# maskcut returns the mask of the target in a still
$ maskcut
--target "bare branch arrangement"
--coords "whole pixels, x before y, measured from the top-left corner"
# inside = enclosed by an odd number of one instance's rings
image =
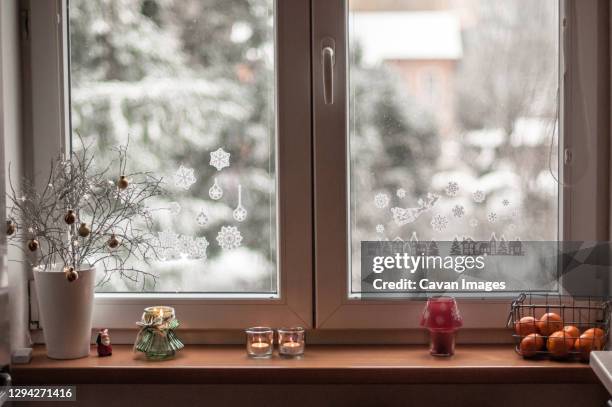
[[[149,199],[162,194],[161,179],[148,172],[127,173],[127,145],[114,148],[116,156],[109,165],[100,170],[94,164],[94,157],[87,145],[76,152],[72,152],[69,159],[61,156],[52,161],[46,186],[37,188],[27,179],[22,180],[21,195],[15,189],[9,172],[10,191],[7,195],[10,203],[7,231],[12,245],[26,252],[31,266],[39,266],[45,270],[51,270],[59,265],[63,267],[68,281],[76,280],[80,268],[100,265],[104,272],[97,285],[107,283],[113,274],[119,273],[120,277],[142,285],[143,290],[148,283],[156,284],[157,276],[145,270],[135,269],[126,265],[134,255],[148,262],[157,259],[158,240],[151,231],[153,225],[150,210],[146,204]]]

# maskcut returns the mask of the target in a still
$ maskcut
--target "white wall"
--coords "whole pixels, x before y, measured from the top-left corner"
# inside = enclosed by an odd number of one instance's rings
[[[0,137],[1,145],[0,149],[3,171],[1,183],[2,188],[8,188],[7,178],[9,163],[13,180],[18,180],[23,174],[23,149],[21,81],[19,11],[18,0],[1,0],[0,5],[0,42],[1,80]],[[11,320],[11,344],[13,348],[27,346],[28,341],[27,324],[27,278],[22,264],[12,261],[7,262],[4,258],[3,267],[8,266],[8,281],[10,294],[9,305]],[[8,248],[8,257],[11,261],[22,258],[21,252],[14,248]],[[6,217],[5,208],[5,196],[0,199],[1,206],[0,218],[3,222]],[[0,248],[4,255],[5,241]]]

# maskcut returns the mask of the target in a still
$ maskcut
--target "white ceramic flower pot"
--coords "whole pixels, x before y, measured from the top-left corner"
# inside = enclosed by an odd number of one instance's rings
[[[55,359],[74,359],[88,356],[90,350],[95,278],[95,268],[86,268],[78,271],[79,277],[76,281],[69,282],[61,268],[50,271],[44,271],[39,268],[34,268],[34,273],[40,316],[48,357]]]

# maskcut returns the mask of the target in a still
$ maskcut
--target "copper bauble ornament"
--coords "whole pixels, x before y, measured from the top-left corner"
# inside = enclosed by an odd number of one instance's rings
[[[64,218],[66,224],[71,225],[75,223],[76,221],[76,215],[72,209],[69,209],[65,215]]]
[[[112,234],[108,241],[108,246],[112,249],[114,249],[118,247],[120,243],[118,239],[116,238],[115,234]]]
[[[34,252],[35,251],[39,248],[39,242],[35,239],[31,239],[28,243],[28,247],[30,251]]]
[[[8,236],[9,236],[13,235],[16,231],[17,230],[17,226],[15,222],[11,220],[7,220],[6,223],[6,232]]]
[[[79,226],[78,232],[79,236],[83,237],[84,238],[90,235],[91,231],[89,227],[88,227],[86,223],[81,223],[80,228]]]
[[[73,269],[75,268],[71,267],[65,267],[64,270],[66,279],[70,282],[72,282],[76,281],[79,277],[78,272]]]
[[[121,175],[117,183],[118,188],[122,190],[126,189],[129,185],[129,182],[126,176],[125,175]]]

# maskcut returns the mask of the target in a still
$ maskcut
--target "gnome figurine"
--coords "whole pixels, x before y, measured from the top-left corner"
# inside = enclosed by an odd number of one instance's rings
[[[100,357],[111,356],[112,354],[112,346],[110,341],[110,337],[108,333],[108,329],[104,329],[100,331],[99,330],[96,342],[97,344],[97,352]]]

